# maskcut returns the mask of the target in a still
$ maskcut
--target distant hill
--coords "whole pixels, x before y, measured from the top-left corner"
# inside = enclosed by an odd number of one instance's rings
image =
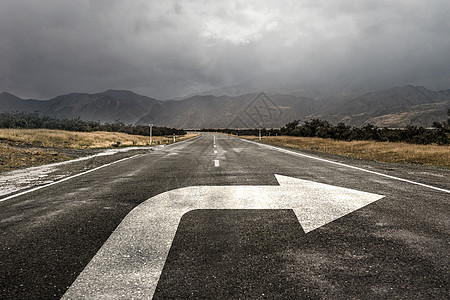
[[[128,124],[150,124],[187,129],[200,128],[253,128],[258,127],[275,128],[284,126],[286,123],[296,119],[305,120],[316,118],[329,121],[333,123],[343,122],[349,125],[359,126],[370,123],[383,127],[399,128],[414,125],[428,127],[435,121],[441,122],[447,119],[447,110],[450,106],[450,90],[438,91],[431,91],[423,87],[407,85],[379,91],[367,93],[357,97],[345,98],[340,95],[336,98],[317,98],[283,94],[250,93],[237,96],[196,95],[183,100],[161,101],[124,90],[109,90],[98,94],[76,93],[68,94],[44,101],[30,99],[24,100],[8,93],[0,93],[0,111],[16,111],[35,112],[59,118],[77,118],[105,122],[114,122],[118,120]]]
[[[382,127],[402,128],[411,125],[428,127],[432,125],[433,121],[443,121],[447,118],[446,114],[447,110],[450,106],[450,90],[434,92],[423,87],[407,85],[402,87],[396,87],[386,90],[368,93],[350,100],[339,101],[322,112],[310,117],[326,119],[334,123],[341,122],[352,125],[359,126],[370,123]]]
[[[79,117],[84,120],[88,120],[106,122],[114,122],[118,120],[128,124],[134,124],[151,110],[152,106],[160,102],[154,99],[136,94],[130,91],[114,90],[109,90],[102,93],[93,94],[81,93],[74,93],[57,97],[50,100],[41,101],[35,100],[24,100],[7,93],[0,94],[0,111],[14,111],[35,112],[59,118],[65,118],[70,119]]]
[[[19,111],[28,112],[32,112],[39,108],[40,104],[41,104],[40,101],[36,100],[24,100],[9,93],[5,92],[4,92],[0,94],[0,112]]]

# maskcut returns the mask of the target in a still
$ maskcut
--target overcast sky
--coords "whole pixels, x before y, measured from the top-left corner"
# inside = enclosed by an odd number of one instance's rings
[[[195,0],[191,1],[113,0],[0,0],[0,91],[4,90],[25,98],[48,98],[71,92],[99,92],[109,89],[127,89],[159,99],[165,99],[234,84],[265,73],[283,70],[329,70],[341,75],[351,71],[361,77],[367,74],[372,78],[381,78],[388,73],[401,78],[405,82],[426,84],[430,88],[450,88],[450,0],[341,0],[215,1]]]

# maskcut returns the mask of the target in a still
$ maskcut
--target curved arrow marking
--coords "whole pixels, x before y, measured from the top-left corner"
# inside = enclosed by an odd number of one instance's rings
[[[278,175],[275,175],[280,185],[276,186],[197,186],[182,188],[160,194],[144,202],[131,211],[121,223],[68,290],[62,299],[76,299],[91,298],[111,299],[124,298],[131,299],[152,298],[181,218],[185,213],[197,209],[293,209],[303,229],[307,233],[384,197],[385,196]]]

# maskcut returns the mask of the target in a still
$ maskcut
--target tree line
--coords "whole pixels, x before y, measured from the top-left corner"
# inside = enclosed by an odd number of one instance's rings
[[[336,125],[332,125],[328,122],[323,120],[313,119],[300,125],[298,120],[289,123],[280,129],[280,134],[292,136],[311,137],[327,138],[344,141],[365,140],[395,142],[404,142],[416,144],[431,144],[448,145],[450,142],[450,131],[448,126],[436,127],[431,129],[415,126],[408,126],[402,129],[398,129],[380,128],[372,124],[368,124],[361,127],[350,126],[340,122]]]
[[[199,131],[214,131],[238,135],[259,135],[260,130],[262,136],[270,136],[283,135],[305,137],[312,137],[327,138],[344,141],[365,140],[396,142],[404,142],[418,144],[427,144],[450,145],[450,118],[442,123],[434,122],[431,129],[415,126],[411,126],[401,129],[380,128],[372,124],[368,124],[362,127],[350,126],[343,123],[333,125],[327,121],[316,119],[304,122],[300,125],[300,120],[295,120],[278,129],[203,129]],[[95,131],[101,131],[120,132],[135,135],[149,136],[149,127],[146,125],[131,125],[118,121],[111,123],[102,123],[98,121],[84,121],[79,118],[73,119],[60,119],[35,113],[15,112],[0,113],[0,128],[47,129],[56,129],[61,130],[90,132]],[[186,130],[164,127],[153,126],[152,130],[152,134],[156,136],[173,135],[182,135],[186,134]],[[450,108],[447,115],[450,117]]]
[[[408,126],[402,129],[398,129],[380,128],[372,124],[368,124],[362,127],[350,126],[344,123],[340,123],[333,125],[327,121],[315,119],[300,124],[300,120],[295,120],[288,123],[280,129],[218,129],[203,129],[200,131],[217,131],[229,134],[240,135],[259,135],[260,130],[262,136],[271,136],[282,135],[304,137],[312,137],[327,138],[344,141],[363,140],[383,141],[394,142],[404,142],[416,144],[427,144],[450,145],[450,119],[441,123],[435,121],[431,129],[415,126]],[[450,108],[447,113],[450,117]]]
[[[102,123],[98,121],[84,121],[79,118],[73,119],[60,119],[35,113],[15,112],[5,112],[0,114],[0,128],[31,129],[51,129],[88,132],[99,131],[120,132],[135,135],[140,135],[149,136],[149,127],[145,125],[133,125],[125,124],[118,120],[113,123]],[[181,135],[186,134],[186,131],[179,129],[165,127],[153,126],[152,131],[152,135],[157,136],[174,135],[172,134]]]

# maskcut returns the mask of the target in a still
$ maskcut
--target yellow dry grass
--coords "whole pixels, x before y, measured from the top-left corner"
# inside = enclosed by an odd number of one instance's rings
[[[143,146],[149,144],[149,137],[110,132],[74,132],[57,130],[37,129],[0,129],[0,171],[4,171],[14,169],[68,160],[72,159],[63,153],[59,153],[57,149],[75,149],[104,148],[128,146]],[[173,136],[161,137],[153,137],[153,145],[173,143]],[[197,134],[187,134],[183,136],[176,136],[176,142],[194,137]],[[55,148],[53,150],[46,148]]]
[[[66,155],[54,151],[50,151],[40,148],[23,148],[11,146],[6,143],[0,143],[0,171],[10,170],[13,169],[38,165],[45,164],[54,163],[68,160],[71,158]]]
[[[407,163],[436,166],[445,167],[450,168],[450,146],[426,145],[419,145],[404,143],[376,142],[374,141],[354,141],[348,142],[329,139],[282,136],[277,137],[263,137],[261,142],[273,145],[292,148],[326,153],[344,156],[353,158],[362,159],[393,163]],[[252,140],[257,140],[259,137],[251,136],[243,137]]]
[[[75,149],[98,148],[104,148],[122,146],[143,146],[149,144],[149,136],[130,135],[125,133],[111,132],[75,132],[58,130],[38,129],[0,129],[0,140],[5,140],[11,142],[27,143],[36,147],[55,148],[68,148]],[[152,144],[154,145],[172,143],[173,141],[173,136],[164,137],[154,136]],[[195,136],[195,134],[187,134],[183,136],[176,136],[176,141],[184,140]]]

